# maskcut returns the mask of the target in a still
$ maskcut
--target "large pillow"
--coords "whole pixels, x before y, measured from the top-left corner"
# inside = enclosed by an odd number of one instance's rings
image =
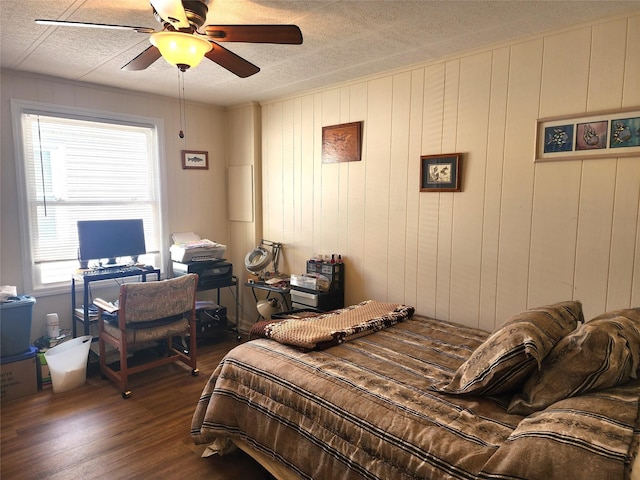
[[[543,359],[560,339],[577,328],[578,322],[584,322],[581,303],[577,301],[569,301],[531,309],[511,317],[503,326],[488,337],[457,370],[454,376],[448,384],[434,387],[435,390],[446,393],[483,395],[507,393],[519,388],[533,371],[540,366]]]
[[[525,479],[530,480],[569,479],[628,479],[630,474],[626,471],[632,464],[640,438],[638,411],[640,404],[640,381],[636,380],[621,386],[562,400],[523,419],[505,442],[501,444],[485,465],[477,478],[488,479]]]
[[[584,324],[557,344],[542,363],[542,368],[528,379],[523,387],[522,393],[514,396],[508,408],[508,412],[524,415],[543,409],[562,399],[579,395],[592,390],[604,389],[625,383],[637,376],[640,359],[640,309],[628,309],[606,313]]]

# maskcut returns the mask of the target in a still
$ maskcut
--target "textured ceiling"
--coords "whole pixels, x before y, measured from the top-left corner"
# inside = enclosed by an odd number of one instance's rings
[[[241,79],[206,59],[197,67],[184,73],[185,98],[223,106],[235,105],[249,101],[261,101],[431,60],[455,53],[589,20],[640,10],[640,0],[590,1],[518,1],[340,0],[211,0],[206,24],[296,24],[301,28],[304,39],[303,45],[284,45],[225,43],[225,47],[260,67],[261,71],[252,77]],[[179,91],[178,70],[160,59],[144,71],[130,72],[121,70],[122,66],[149,46],[148,35],[131,31],[45,26],[33,23],[36,18],[141,26],[161,29],[147,0],[0,0],[0,66],[7,68],[176,97]]]

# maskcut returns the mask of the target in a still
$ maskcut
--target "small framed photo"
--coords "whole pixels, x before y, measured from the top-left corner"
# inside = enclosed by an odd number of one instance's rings
[[[458,153],[453,154],[431,155],[421,156],[420,181],[420,192],[461,192],[461,160],[462,154]]]
[[[182,169],[208,169],[208,152],[204,151],[182,150]]]

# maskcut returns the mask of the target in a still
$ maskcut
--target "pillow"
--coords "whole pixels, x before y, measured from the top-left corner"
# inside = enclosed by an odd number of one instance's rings
[[[543,362],[541,370],[533,374],[524,385],[522,393],[514,396],[508,408],[508,412],[524,415],[543,409],[559,400],[579,395],[592,390],[604,389],[625,383],[636,377],[640,360],[640,309],[627,309],[604,314],[584,324],[573,333],[562,339]]]
[[[592,319],[591,321],[597,320],[617,317],[622,316],[634,321],[640,323],[640,307],[634,307],[636,308],[623,309],[615,310],[608,312],[602,314]]]
[[[442,386],[434,386],[435,390],[445,393],[458,394],[499,394],[509,392],[519,388],[535,369],[540,366],[543,359],[560,339],[574,330],[580,322],[584,322],[581,302],[569,301],[528,310],[511,317],[504,325],[485,340],[458,369],[449,383]]]
[[[640,405],[640,381],[634,381],[623,386],[611,388],[603,392],[594,392],[560,401],[543,410],[524,418],[488,460],[477,478],[488,479],[535,479],[539,480],[556,479],[629,479],[625,472],[632,464],[638,439],[638,409]]]

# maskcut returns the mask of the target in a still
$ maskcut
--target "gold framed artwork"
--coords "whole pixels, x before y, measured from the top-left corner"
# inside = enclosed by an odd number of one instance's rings
[[[420,156],[420,192],[461,192],[461,166],[462,154],[457,153],[451,154],[429,155]]]
[[[182,169],[201,169],[205,170],[209,168],[208,163],[208,152],[204,151],[182,150]]]
[[[595,158],[605,158],[635,156],[640,156],[640,107],[630,109],[541,119],[536,121],[536,133],[535,162]]]
[[[362,145],[362,121],[330,126],[326,126],[322,128],[322,163],[335,163],[357,161],[361,161]]]

